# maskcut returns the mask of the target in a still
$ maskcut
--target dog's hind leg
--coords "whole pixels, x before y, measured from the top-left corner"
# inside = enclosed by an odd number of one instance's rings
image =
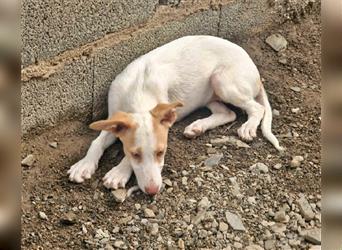
[[[68,172],[70,180],[79,183],[83,182],[86,179],[90,178],[97,168],[99,160],[101,157],[105,149],[115,142],[116,138],[111,132],[105,131],[101,131],[100,135],[92,142],[90,147],[87,152],[86,156],[81,160],[76,163],[70,168]]]
[[[208,104],[207,106],[212,113],[209,117],[202,119],[197,120],[185,128],[184,135],[189,138],[193,138],[198,136],[206,131],[225,124],[234,121],[236,118],[236,114],[222,103],[218,102],[215,101]]]

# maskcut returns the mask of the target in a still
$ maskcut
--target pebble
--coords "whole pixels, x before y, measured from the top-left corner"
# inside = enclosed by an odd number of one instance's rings
[[[287,41],[282,35],[278,34],[272,34],[266,38],[266,43],[271,46],[274,50],[278,52],[282,50],[286,49],[288,43]]]
[[[126,249],[128,247],[126,247],[124,242],[121,240],[116,240],[114,243],[114,247],[122,249]]]
[[[224,232],[226,232],[228,229],[228,224],[224,223],[225,222],[220,222],[219,225],[219,231]]]
[[[250,148],[250,146],[242,141],[232,136],[225,136],[221,138],[218,138],[210,140],[211,144],[214,145],[220,145],[229,143],[234,145],[238,147],[239,148]]]
[[[172,187],[172,181],[169,179],[165,179],[164,182],[167,186]]]
[[[275,246],[276,243],[275,240],[267,240],[266,242],[265,240],[264,246],[265,250],[271,250],[276,249]]]
[[[181,249],[185,249],[185,244],[183,240],[181,239],[179,239],[178,242],[178,247]]]
[[[104,250],[114,250],[114,248],[109,244],[107,244],[104,248]]]
[[[204,165],[208,167],[212,167],[218,165],[220,161],[223,157],[223,154],[217,154],[215,155],[214,155],[210,157],[204,161]]]
[[[279,116],[280,114],[280,113],[277,109],[273,109],[272,112],[273,116]]]
[[[300,108],[293,108],[292,107],[291,112],[297,114],[300,110]]]
[[[289,88],[295,92],[300,92],[301,90],[301,88],[299,87],[293,86],[295,87],[291,87]]]
[[[235,214],[228,211],[225,214],[228,224],[234,229],[232,230],[244,231],[246,230],[242,223],[242,222],[239,216]]]
[[[58,147],[58,143],[56,142],[51,142],[50,141],[49,146],[55,149]]]
[[[309,242],[317,245],[320,244],[321,244],[321,229],[317,228],[312,228],[314,229],[310,229],[304,232],[304,239]]]
[[[308,249],[311,250],[321,250],[321,245],[315,245],[313,246],[312,246]]]
[[[21,165],[29,167],[32,167],[35,161],[35,156],[32,154],[27,155],[21,162]]]
[[[244,246],[239,242],[234,242],[233,246],[235,247],[233,248],[240,249]]]
[[[305,218],[304,219],[308,221],[313,219],[315,215],[309,203],[305,197],[303,196],[301,196],[297,201],[297,203],[299,207],[301,215]]]
[[[111,192],[116,202],[120,202],[120,203],[124,202],[124,201],[126,198],[127,194],[127,190],[125,189],[118,189],[114,190]]]
[[[268,166],[263,163],[257,163],[253,165],[249,168],[252,171],[256,172],[267,173],[268,171]]]
[[[216,149],[214,148],[208,148],[207,150],[207,154],[216,154]]]
[[[263,250],[263,249],[261,246],[257,245],[253,245],[255,244],[251,245],[250,245],[245,248],[245,250]]]
[[[292,159],[290,164],[291,168],[298,168],[301,164],[301,162],[305,159],[301,156],[294,156]]]
[[[159,231],[159,225],[156,223],[152,223],[150,233],[153,235],[157,235]]]
[[[285,58],[281,58],[277,61],[280,63],[286,65],[287,63],[287,59]]]
[[[197,208],[198,208],[198,212],[199,211],[207,210],[210,205],[209,199],[207,197],[203,197],[200,202],[199,201]]]
[[[144,216],[147,218],[154,218],[155,217],[155,213],[153,212],[154,211],[148,208],[145,208],[144,211]]]
[[[139,203],[136,203],[135,206],[136,209],[139,210],[140,210],[141,206]]]
[[[67,212],[63,217],[63,218],[60,219],[61,224],[66,225],[72,225],[76,223],[76,219],[77,217],[75,213],[71,211]]]
[[[271,229],[274,233],[279,234],[283,233],[286,229],[286,225],[281,223],[275,223],[275,224],[271,226]]]
[[[274,216],[274,220],[277,222],[285,222],[287,221],[287,217],[286,216],[285,211],[281,210],[281,211],[276,212]]]
[[[277,170],[278,170],[282,168],[282,164],[280,163],[278,163],[274,165],[273,168]]]
[[[48,219],[47,215],[43,212],[41,210],[38,214],[41,219],[46,220]]]

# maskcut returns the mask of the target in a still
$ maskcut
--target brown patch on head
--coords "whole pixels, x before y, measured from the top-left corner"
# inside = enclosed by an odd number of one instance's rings
[[[141,150],[135,148],[135,134],[138,124],[134,121],[132,117],[129,113],[121,112],[116,112],[110,119],[98,121],[90,124],[90,128],[96,130],[104,130],[112,132],[116,136],[120,139],[123,144],[125,155],[138,160],[139,156],[141,156]]]
[[[154,159],[159,163],[161,163],[164,157],[166,151],[168,135],[168,131],[169,129],[177,119],[176,108],[184,105],[179,102],[168,104],[159,104],[153,109],[150,112],[152,116],[153,130],[156,140],[156,147],[154,151]]]

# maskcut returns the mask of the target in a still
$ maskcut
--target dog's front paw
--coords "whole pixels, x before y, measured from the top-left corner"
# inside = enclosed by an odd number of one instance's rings
[[[85,159],[83,159],[76,163],[69,169],[67,173],[69,174],[69,180],[74,182],[81,183],[86,179],[90,179],[92,175],[95,171],[97,167],[97,165],[95,162],[88,160],[84,158]]]
[[[194,138],[204,133],[205,132],[199,121],[195,121],[197,122],[194,122],[185,128],[184,133],[183,133],[185,137],[190,138]]]
[[[103,179],[104,183],[104,186],[109,189],[117,189],[121,187],[124,188],[130,177],[132,173],[132,169],[128,167],[124,167],[118,166],[112,169],[105,175]]]
[[[251,141],[256,137],[257,125],[256,125],[249,121],[247,121],[237,130],[239,131],[237,131],[240,138],[246,141]]]

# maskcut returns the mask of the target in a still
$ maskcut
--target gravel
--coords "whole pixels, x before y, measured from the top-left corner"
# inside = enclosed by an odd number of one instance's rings
[[[313,219],[315,215],[309,203],[305,197],[303,196],[301,196],[297,201],[297,203],[299,207],[301,215],[303,216],[305,220],[309,220],[308,221]]]
[[[282,50],[286,49],[288,43],[287,41],[282,35],[278,34],[272,34],[266,38],[266,43],[271,46],[274,50],[278,52]]]
[[[231,226],[233,230],[241,231],[245,231],[246,230],[239,216],[235,214],[228,211],[225,214],[227,222]]]
[[[27,155],[21,162],[21,165],[28,167],[32,167],[35,161],[36,160],[34,155],[32,154]]]
[[[121,203],[125,201],[127,194],[127,190],[125,189],[116,189],[118,190],[114,190],[111,192],[115,200],[116,201]]]

